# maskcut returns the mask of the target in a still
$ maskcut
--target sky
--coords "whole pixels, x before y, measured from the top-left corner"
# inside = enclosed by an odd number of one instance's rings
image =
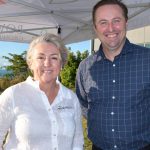
[[[1,57],[4,56],[8,56],[8,53],[16,54],[20,54],[28,49],[29,44],[22,43],[8,42],[4,42],[0,41],[0,67],[7,65],[8,62],[3,58]],[[65,46],[72,49],[70,50],[74,52],[75,52],[79,50],[82,52],[82,51],[89,50],[90,52],[90,41],[85,41],[76,43],[70,44]]]

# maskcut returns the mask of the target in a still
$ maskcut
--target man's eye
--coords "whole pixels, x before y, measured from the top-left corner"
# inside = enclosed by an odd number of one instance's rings
[[[107,25],[107,22],[106,21],[102,21],[101,20],[100,25],[105,26],[103,25]]]
[[[121,20],[120,19],[117,19],[113,20],[113,23],[120,23]]]
[[[106,24],[106,22],[101,22],[101,24]]]

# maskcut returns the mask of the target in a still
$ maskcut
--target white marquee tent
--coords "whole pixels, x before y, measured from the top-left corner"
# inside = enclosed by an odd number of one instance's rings
[[[92,25],[92,19],[91,14],[92,8],[95,3],[100,0],[0,0],[0,40],[3,41],[26,42],[30,42],[33,37],[49,32],[57,34],[58,32],[66,44],[73,43],[94,38],[95,36]],[[128,6],[129,10],[129,17],[128,30],[134,29],[140,27],[150,25],[150,0],[121,0]]]

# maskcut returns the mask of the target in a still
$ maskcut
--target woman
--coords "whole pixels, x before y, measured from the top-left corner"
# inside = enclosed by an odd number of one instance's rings
[[[4,150],[83,150],[83,140],[81,120],[81,112],[79,103],[77,98],[75,94],[70,90],[62,85],[57,79],[61,70],[66,63],[67,55],[67,51],[65,47],[57,36],[49,34],[46,34],[32,41],[32,42],[27,53],[27,63],[30,69],[33,74],[33,77],[28,77],[26,81],[15,85],[10,87],[3,92],[0,97],[0,144],[2,150],[2,144],[6,134],[9,129],[9,132],[6,143],[4,146]]]

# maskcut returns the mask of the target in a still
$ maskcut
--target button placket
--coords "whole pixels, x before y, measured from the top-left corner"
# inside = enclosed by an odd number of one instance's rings
[[[115,71],[116,69],[116,65],[114,62],[112,66],[113,66],[113,79],[112,77],[113,91],[117,90],[115,89],[116,87],[116,78],[117,80]],[[115,115],[114,117],[115,113],[113,109],[110,113],[112,117],[112,119],[115,117]],[[114,91],[113,93],[112,98],[112,100],[116,100],[116,96]],[[115,127],[114,129],[112,124],[112,128],[111,131],[114,135],[115,133]],[[117,149],[117,145],[114,143],[113,149]]]
[[[112,132],[115,132],[114,128],[113,130],[112,128]]]
[[[115,99],[117,98],[114,96],[112,96],[113,101]]]
[[[54,113],[52,108],[47,109],[49,110],[51,123],[52,127],[51,125],[52,131],[52,142],[53,148],[51,149],[55,150],[58,150],[58,143],[57,139],[58,129],[58,125],[56,119],[55,113]]]
[[[114,115],[114,112],[111,112],[111,115]]]

